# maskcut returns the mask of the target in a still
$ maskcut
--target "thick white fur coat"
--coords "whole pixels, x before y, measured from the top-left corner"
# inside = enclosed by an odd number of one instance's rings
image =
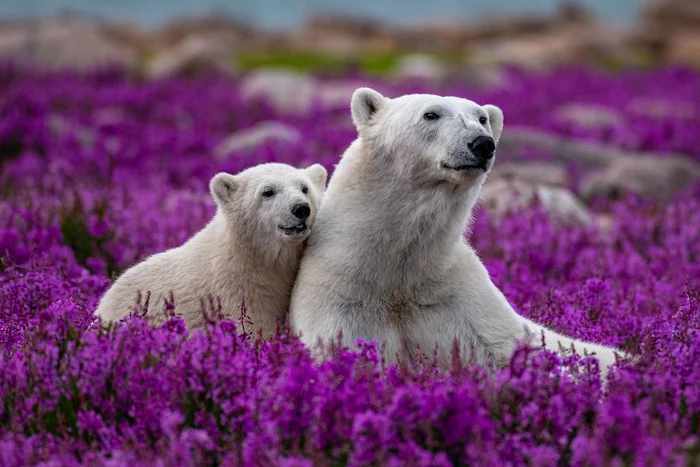
[[[357,89],[350,105],[360,137],[346,150],[330,181],[303,258],[291,298],[290,321],[292,327],[320,358],[325,347],[342,333],[344,345],[353,346],[358,339],[375,340],[385,347],[385,356],[390,363],[399,355],[414,357],[419,350],[430,357],[437,345],[441,362],[447,364],[453,343],[456,338],[463,358],[503,365],[510,359],[517,341],[528,340],[538,346],[544,333],[546,347],[555,350],[573,345],[578,353],[595,353],[604,368],[616,361],[614,349],[565,337],[518,315],[492,281],[479,258],[462,236],[494,158],[484,169],[453,170],[449,168],[475,163],[469,144],[479,136],[491,137],[497,142],[504,124],[501,110],[493,106],[481,106],[464,99],[416,94],[389,100],[371,89]]]
[[[137,299],[141,296],[141,309],[149,293],[147,317],[153,325],[160,324],[169,318],[167,303],[172,295],[175,313],[183,318],[188,329],[201,327],[219,311],[225,319],[239,320],[244,298],[248,317],[252,322],[248,329],[255,331],[261,329],[265,337],[273,334],[279,322],[285,324],[292,288],[308,230],[292,237],[279,228],[299,222],[291,213],[292,207],[307,202],[311,211],[305,226],[312,228],[325,186],[326,170],[318,164],[302,171],[283,164],[265,164],[248,169],[237,175],[219,174],[212,179],[210,188],[218,209],[211,222],[181,246],[152,256],[126,271],[112,286],[100,301],[96,314],[106,321],[116,321],[129,315],[137,306]],[[275,194],[267,199],[263,193],[267,190]]]

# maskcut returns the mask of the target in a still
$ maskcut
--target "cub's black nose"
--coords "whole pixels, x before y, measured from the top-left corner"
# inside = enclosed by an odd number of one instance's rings
[[[495,143],[492,137],[486,136],[479,136],[467,145],[472,153],[479,161],[484,163],[493,157],[495,149]]]
[[[310,206],[306,203],[296,204],[292,209],[292,212],[294,216],[301,220],[305,220],[309,217],[310,213]]]

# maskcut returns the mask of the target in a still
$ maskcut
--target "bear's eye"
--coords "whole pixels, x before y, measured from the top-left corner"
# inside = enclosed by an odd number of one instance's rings
[[[301,190],[303,194],[308,194],[308,186],[304,185],[302,185]]]
[[[428,112],[423,115],[424,119],[431,121],[439,119],[440,117],[437,113],[433,112]]]
[[[266,198],[270,198],[274,196],[275,194],[275,193],[274,189],[268,187],[267,189],[266,187],[262,193],[262,196]]]
[[[482,116],[479,118],[479,122],[483,125],[487,123],[488,119],[486,117]]]

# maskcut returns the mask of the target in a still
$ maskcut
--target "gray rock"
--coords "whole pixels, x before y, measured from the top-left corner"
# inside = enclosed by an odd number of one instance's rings
[[[602,196],[614,199],[629,193],[633,193],[640,196],[666,202],[672,200],[678,192],[689,187],[700,179],[700,165],[690,159],[678,156],[624,156],[610,164],[604,171],[593,175],[583,182],[582,195],[586,199],[598,196]]]
[[[31,37],[29,30],[26,28],[11,25],[9,26],[4,26],[0,28],[0,57],[7,57],[12,58],[26,56],[29,52],[29,48]]]
[[[508,153],[509,157],[517,157],[518,153],[526,149],[537,150],[549,153],[556,159],[563,161],[571,161],[589,167],[606,167],[619,157],[623,157],[628,153],[619,149],[599,144],[566,139],[556,135],[525,127],[512,127],[502,135],[499,141],[499,153]]]
[[[113,40],[103,34],[101,26],[97,23],[82,19],[66,18],[55,18],[28,22],[4,30],[0,34],[0,55],[9,58],[35,62],[51,68],[62,69],[85,69],[108,65],[116,65],[131,70],[138,66],[138,55],[135,49]]]
[[[216,158],[220,160],[224,159],[233,153],[249,152],[270,141],[278,141],[290,143],[294,143],[301,140],[301,134],[295,127],[274,121],[262,122],[253,127],[236,132],[226,138],[218,144],[214,152]]]
[[[447,70],[445,66],[438,61],[435,57],[425,54],[413,54],[401,57],[398,61],[393,72],[394,76],[400,79],[421,79],[431,81],[438,81],[444,79],[447,75]]]
[[[555,110],[555,117],[563,121],[570,122],[582,127],[595,128],[614,126],[620,124],[623,120],[622,115],[614,109],[602,106],[578,104],[567,104]]]
[[[350,102],[352,95],[356,89],[363,85],[352,81],[345,81],[333,80],[328,82],[317,83],[317,94],[315,97],[322,103],[325,108],[332,109],[337,109],[350,108]]]
[[[554,186],[566,186],[568,177],[564,166],[559,164],[546,162],[506,162],[496,164],[489,175],[489,180],[494,180],[500,178],[511,180],[516,179],[523,180],[531,183]]]
[[[658,99],[641,97],[631,100],[627,107],[628,111],[643,116],[655,118],[662,120],[672,117],[687,120],[692,120],[696,118],[695,106],[690,103],[681,101],[674,101],[666,99]]]
[[[231,74],[235,71],[233,64],[233,49],[216,35],[192,34],[173,47],[160,52],[148,62],[145,68],[145,75],[150,78],[161,78],[169,76],[195,75],[215,71]]]
[[[278,110],[284,112],[296,112],[303,113],[310,110],[318,85],[315,79],[309,75],[285,69],[275,68],[262,68],[252,72],[243,78],[240,88],[244,99],[250,101],[261,99],[266,100]]]
[[[523,180],[498,178],[493,180],[488,180],[481,193],[481,199],[486,208],[491,212],[494,220],[498,222],[507,214],[524,210],[538,203],[543,206],[552,222],[558,224],[574,223],[588,225],[592,223],[592,216],[586,207],[575,195],[565,188],[543,185]]]

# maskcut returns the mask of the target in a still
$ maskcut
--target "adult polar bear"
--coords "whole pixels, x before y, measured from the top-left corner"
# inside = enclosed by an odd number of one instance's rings
[[[488,361],[504,366],[512,355],[516,341],[528,339],[538,345],[544,332],[546,347],[555,350],[574,347],[579,354],[595,353],[605,368],[616,361],[614,349],[561,336],[516,314],[489,276],[474,250],[466,242],[462,234],[494,159],[495,146],[503,128],[503,113],[493,105],[482,106],[465,99],[427,95],[406,95],[392,100],[369,88],[360,88],[352,95],[351,112],[360,136],[345,152],[330,181],[298,273],[291,300],[290,323],[305,344],[320,353],[319,343],[333,342],[342,330],[343,342],[353,344],[359,339],[384,343],[386,360],[393,361],[400,350],[414,357],[417,344],[429,356],[437,345],[444,364],[456,338],[463,356],[472,356],[478,364]]]

